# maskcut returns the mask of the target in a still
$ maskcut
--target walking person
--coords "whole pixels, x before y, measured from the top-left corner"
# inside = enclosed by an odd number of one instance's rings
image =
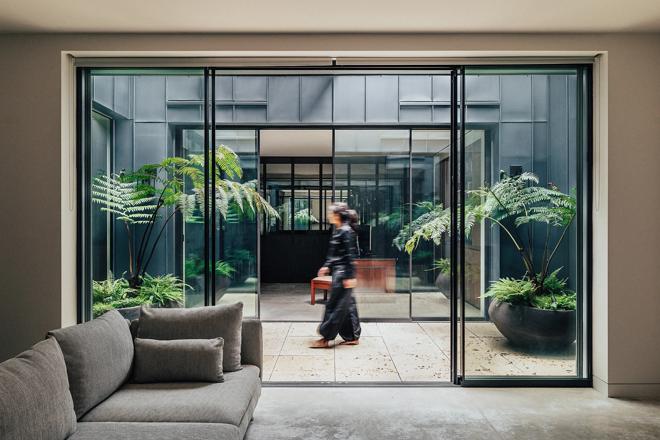
[[[339,335],[344,340],[341,344],[352,345],[358,345],[361,331],[356,303],[352,291],[356,284],[354,261],[358,256],[356,232],[357,222],[357,214],[354,210],[350,210],[345,203],[334,203],[329,209],[328,218],[335,228],[329,247],[327,258],[323,266],[318,272],[318,276],[325,276],[332,272],[332,284],[330,297],[325,307],[323,320],[318,329],[321,338],[312,344],[310,348],[329,348],[331,342]]]

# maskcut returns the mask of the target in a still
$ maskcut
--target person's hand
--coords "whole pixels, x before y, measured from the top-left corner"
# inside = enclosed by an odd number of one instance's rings
[[[318,272],[317,276],[322,277],[320,276],[325,276],[329,274],[329,268],[324,266],[319,269]]]
[[[356,279],[352,278],[353,279],[346,279],[343,281],[343,285],[345,289],[351,289],[355,287],[356,287],[357,281],[356,283]]]

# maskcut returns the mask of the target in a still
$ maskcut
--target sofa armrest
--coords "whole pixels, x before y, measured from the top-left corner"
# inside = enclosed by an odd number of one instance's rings
[[[263,342],[262,325],[261,320],[254,318],[243,319],[242,327],[241,346],[241,363],[243,364],[256,365],[260,370],[260,377],[262,376],[263,362]]]

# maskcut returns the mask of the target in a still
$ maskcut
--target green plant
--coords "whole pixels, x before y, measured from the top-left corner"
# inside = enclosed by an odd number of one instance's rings
[[[231,264],[223,260],[216,261],[215,274],[227,278],[231,278],[236,270]]]
[[[433,269],[438,270],[441,274],[445,275],[449,275],[451,267],[449,259],[445,258],[441,258],[434,261],[433,265]]]
[[[424,212],[411,222],[403,227],[393,241],[393,245],[400,250],[404,250],[410,254],[416,249],[420,241],[432,241],[437,245],[441,244],[444,235],[449,233],[451,222],[451,213],[449,208],[444,208],[442,204],[433,205],[430,201],[415,205],[424,209]],[[465,232],[467,237],[475,222],[475,217],[472,210],[466,210]]]
[[[159,242],[170,221],[180,212],[186,221],[197,222],[204,205],[205,195],[204,154],[197,154],[187,158],[175,157],[167,158],[159,163],[144,165],[135,171],[109,175],[101,174],[95,177],[92,184],[92,201],[101,205],[101,209],[113,215],[124,224],[127,233],[128,269],[126,278],[132,288],[139,288],[155,253]],[[234,180],[242,178],[242,170],[238,156],[228,147],[221,145],[216,148],[215,163],[215,204],[219,215],[225,216],[238,210],[278,217],[277,213],[257,191],[255,181],[241,183]],[[192,194],[184,192],[184,182],[191,182]],[[144,225],[140,237],[135,237],[137,225]]]
[[[184,288],[193,289],[174,275],[169,274],[157,276],[152,276],[146,273],[139,291],[139,297],[143,300],[143,304],[148,304],[158,306],[168,306],[174,304],[179,306],[183,304],[183,294]]]
[[[294,220],[297,225],[306,225],[310,223],[319,223],[319,221],[312,213],[309,208],[305,208],[298,211],[294,213]]]
[[[203,275],[204,271],[204,261],[196,255],[192,255],[186,259],[184,265],[186,278],[190,278]],[[218,260],[216,263],[215,272],[217,275],[230,278],[236,270],[231,264],[223,260]]]
[[[111,274],[105,281],[93,281],[92,285],[93,307],[92,305],[93,316],[96,317],[112,309],[138,306],[142,304],[142,299],[135,296],[137,291],[130,287],[128,281],[123,278],[115,279]]]
[[[484,296],[496,299],[501,302],[505,302],[516,305],[525,305],[547,310],[575,310],[576,306],[576,294],[567,288],[567,279],[560,279],[557,275],[561,268],[554,271],[545,278],[543,293],[539,295],[535,289],[535,284],[528,278],[519,279],[507,278],[501,278],[491,283],[490,287]]]
[[[534,296],[558,295],[560,292],[552,289],[560,289],[562,294],[566,294],[565,283],[558,283],[556,275],[559,270],[549,273],[551,263],[564,238],[576,214],[576,198],[571,194],[564,194],[551,184],[547,188],[539,186],[538,177],[531,173],[523,173],[518,176],[510,177],[501,172],[500,181],[491,187],[485,186],[478,190],[471,192],[482,199],[482,203],[471,208],[475,217],[489,220],[500,227],[513,244],[526,271],[523,277],[531,283]],[[545,224],[545,236],[543,250],[540,260],[534,253],[532,226],[536,223]],[[552,228],[560,229],[559,237],[553,241]],[[534,305],[530,297],[530,305]]]
[[[492,186],[484,186],[478,190],[470,191],[465,206],[465,236],[469,235],[471,229],[477,221],[485,220],[500,228],[511,242],[520,257],[525,273],[521,279],[502,278],[492,283],[485,296],[514,304],[522,304],[550,310],[575,310],[575,293],[567,288],[567,279],[561,279],[557,276],[561,269],[550,272],[551,264],[575,217],[577,210],[576,197],[572,194],[565,194],[552,184],[547,187],[539,186],[539,178],[530,172],[515,176],[508,176],[501,171],[499,181]],[[420,240],[430,240],[437,244],[450,232],[451,216],[449,210],[441,205],[433,206],[426,202],[423,206],[428,210],[404,227],[394,241],[394,245],[412,255]],[[533,227],[537,223],[545,226],[543,250],[540,256],[534,254]],[[557,228],[560,234],[552,233]]]

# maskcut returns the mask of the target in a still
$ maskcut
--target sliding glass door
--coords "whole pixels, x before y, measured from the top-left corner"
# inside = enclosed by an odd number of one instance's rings
[[[589,77],[585,68],[525,68],[471,68],[465,71],[465,107],[460,113],[465,119],[460,123],[458,170],[459,187],[465,188],[457,199],[464,200],[465,233],[458,242],[460,260],[461,322],[463,350],[461,373],[464,383],[477,383],[494,379],[535,378],[558,380],[586,378],[588,345],[587,280],[588,192],[588,131]]]
[[[363,72],[334,69],[327,72],[228,71],[212,69],[83,69],[80,78],[80,319],[86,320],[115,308],[133,318],[139,306],[186,307],[242,302],[245,315],[277,320],[277,313],[260,313],[260,277],[273,284],[296,284],[304,293],[291,301],[317,319],[321,309],[309,300],[309,284],[322,260],[330,230],[325,211],[332,201],[344,201],[358,212],[360,257],[357,263],[358,284],[355,294],[362,319],[417,322],[443,359],[450,358],[453,383],[476,384],[535,379],[564,383],[589,378],[590,138],[590,69],[582,66],[505,67]],[[414,342],[401,348],[413,357]]]

